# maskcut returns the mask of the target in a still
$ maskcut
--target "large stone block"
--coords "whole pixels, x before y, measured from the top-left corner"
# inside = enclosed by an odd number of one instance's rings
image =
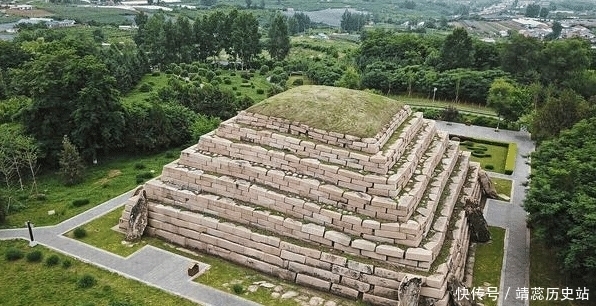
[[[329,291],[331,284],[331,282],[319,279],[318,278],[302,274],[297,274],[296,279],[296,283],[307,286],[316,288],[317,289],[325,291]]]

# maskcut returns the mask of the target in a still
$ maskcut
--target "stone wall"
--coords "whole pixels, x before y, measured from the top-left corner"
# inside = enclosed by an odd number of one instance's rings
[[[380,151],[380,150],[398,127],[409,117],[412,112],[410,107],[406,105],[397,113],[393,117],[389,124],[387,125],[373,137],[369,138],[363,138],[345,134],[313,128],[307,125],[281,118],[272,117],[243,111],[238,114],[232,121],[236,123],[253,126],[259,128],[264,128],[290,134],[305,136],[314,140],[334,146],[341,147],[345,147],[360,151],[374,154]]]
[[[291,152],[297,155],[316,159],[326,163],[342,166],[358,170],[363,170],[375,173],[386,174],[389,169],[394,166],[408,144],[417,133],[424,123],[432,126],[425,131],[427,136],[435,133],[434,121],[422,120],[422,113],[416,113],[400,133],[399,137],[388,144],[387,148],[372,155],[365,152],[342,147],[335,147],[326,142],[321,142],[291,134],[283,134],[268,130],[260,130],[254,127],[241,125],[229,120],[221,124],[214,135],[208,134],[203,136],[199,141],[199,147],[205,151],[218,154],[238,153],[249,147],[251,143],[262,145],[272,148],[275,152],[284,153],[278,150]],[[258,145],[255,153],[263,153],[264,148]],[[259,155],[253,157],[267,158]],[[254,162],[263,162],[261,159]]]

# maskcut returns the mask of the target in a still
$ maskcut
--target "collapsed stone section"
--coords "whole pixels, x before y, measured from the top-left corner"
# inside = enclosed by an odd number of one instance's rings
[[[362,138],[318,129],[283,119],[244,112],[220,125],[216,131],[202,136],[198,144],[182,151],[180,159],[165,166],[161,176],[146,183],[144,187],[149,201],[149,218],[147,232],[178,244],[210,253],[283,279],[352,298],[358,298],[375,305],[395,305],[400,282],[406,275],[422,277],[421,297],[434,300],[435,305],[446,305],[449,297],[446,291],[449,276],[462,279],[469,241],[467,219],[462,207],[465,198],[479,199],[478,165],[470,162],[470,153],[460,152],[456,142],[450,141],[445,133],[437,131],[434,122],[423,118],[420,113],[412,114],[409,107],[405,107],[373,138]],[[121,228],[126,223],[132,205],[128,203],[121,219]]]

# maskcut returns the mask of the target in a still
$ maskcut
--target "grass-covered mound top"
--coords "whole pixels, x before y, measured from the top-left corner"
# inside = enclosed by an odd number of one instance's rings
[[[367,92],[343,88],[311,85],[305,85],[293,88],[263,101],[247,109],[248,112],[286,119],[308,125],[314,128],[362,137],[373,137],[387,124],[391,121],[392,117],[404,106],[397,101],[386,97]]]

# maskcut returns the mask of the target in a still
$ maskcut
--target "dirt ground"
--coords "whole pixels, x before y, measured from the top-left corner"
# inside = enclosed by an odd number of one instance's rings
[[[27,10],[7,9],[5,14],[12,15],[26,17],[31,17],[29,18],[36,17],[44,17],[53,16],[54,14],[44,10],[38,9]]]

